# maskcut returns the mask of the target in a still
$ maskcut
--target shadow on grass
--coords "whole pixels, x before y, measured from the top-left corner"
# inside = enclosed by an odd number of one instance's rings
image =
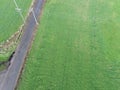
[[[8,60],[4,61],[0,61],[0,72],[6,69],[10,66],[11,60],[15,52],[11,52],[13,53],[9,56]]]

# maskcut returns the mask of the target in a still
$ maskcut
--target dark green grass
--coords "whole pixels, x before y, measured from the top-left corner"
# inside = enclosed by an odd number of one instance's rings
[[[18,90],[119,90],[120,88],[120,54],[119,56],[120,50],[120,24],[119,26],[120,20],[119,14],[120,12],[120,5],[117,0],[110,0],[112,1],[106,0],[47,0],[43,13],[40,26],[34,41],[32,49],[28,57],[23,75],[19,85]]]
[[[0,72],[6,69],[6,66],[5,65],[1,65],[0,68]]]

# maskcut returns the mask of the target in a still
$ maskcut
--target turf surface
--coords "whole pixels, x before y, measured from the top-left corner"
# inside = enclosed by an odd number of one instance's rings
[[[32,49],[28,57],[23,75],[19,85],[18,90],[120,90],[120,52],[120,24],[119,26],[120,19],[119,15],[120,11],[120,5],[118,0],[47,0],[47,1],[44,7],[43,14],[41,18],[41,23],[33,44]]]

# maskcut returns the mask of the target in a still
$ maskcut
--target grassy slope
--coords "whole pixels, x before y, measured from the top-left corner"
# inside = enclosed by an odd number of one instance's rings
[[[20,26],[23,22],[19,14],[16,12],[15,7],[13,0],[0,0],[0,42],[7,40],[12,34],[18,30]],[[19,7],[21,8],[24,15],[25,16],[28,11],[30,5],[32,0],[16,0],[18,4]]]
[[[119,14],[120,12],[119,8],[120,4],[119,4],[118,0],[110,0],[112,1],[106,0],[48,0],[45,6],[40,26],[31,51],[26,64],[25,70],[23,74],[22,79],[18,88],[18,90],[119,90],[120,88],[120,79],[119,81],[120,76],[119,71],[120,73],[120,54],[119,56],[120,48],[119,43],[120,33],[120,28],[119,24],[120,20]]]

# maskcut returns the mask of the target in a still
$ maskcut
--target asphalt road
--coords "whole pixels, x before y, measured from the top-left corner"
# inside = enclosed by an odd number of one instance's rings
[[[26,56],[28,51],[31,44],[32,39],[33,37],[34,31],[37,25],[34,18],[33,14],[31,14],[28,16],[28,20],[27,18],[26,23],[24,27],[24,32],[19,45],[11,61],[11,64],[6,72],[3,73],[0,77],[0,90],[14,90],[17,84],[20,74],[21,71],[24,63],[25,59]],[[35,3],[33,9],[35,13],[35,15],[37,18],[38,21],[39,19],[39,18],[42,7],[44,0],[35,0]]]

